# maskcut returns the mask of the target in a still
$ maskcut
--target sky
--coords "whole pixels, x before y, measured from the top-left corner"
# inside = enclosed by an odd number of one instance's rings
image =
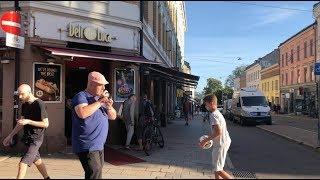
[[[301,30],[315,21],[312,11],[314,4],[319,1],[236,1],[185,1],[186,6],[187,26],[187,30],[185,36],[185,60],[190,63],[191,69],[191,74],[196,75],[200,77],[196,91],[201,92],[206,85],[206,79],[212,77],[221,80],[223,85],[228,75],[238,66],[251,64],[260,57],[262,57],[276,49],[280,44]],[[242,60],[237,60],[239,56]]]

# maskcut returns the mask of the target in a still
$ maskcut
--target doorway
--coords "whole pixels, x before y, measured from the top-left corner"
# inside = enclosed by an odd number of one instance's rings
[[[90,59],[78,58],[73,61],[66,62],[65,81],[65,136],[67,140],[67,145],[71,145],[72,133],[72,109],[71,102],[73,97],[78,93],[86,89],[87,83],[88,74],[93,71],[97,71],[105,75],[106,79],[110,82],[111,73],[110,72],[110,62],[101,62],[100,60]]]

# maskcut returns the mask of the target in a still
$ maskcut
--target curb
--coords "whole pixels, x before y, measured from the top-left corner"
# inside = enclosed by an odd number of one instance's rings
[[[293,142],[295,142],[300,145],[304,145],[308,147],[313,149],[315,151],[320,153],[320,148],[315,147],[312,145],[308,143],[304,143],[288,136],[280,134],[268,129],[266,129],[262,127],[257,126],[258,128],[271,133],[277,135]]]

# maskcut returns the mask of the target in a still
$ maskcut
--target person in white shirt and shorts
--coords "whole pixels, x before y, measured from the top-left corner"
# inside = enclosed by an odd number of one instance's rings
[[[226,122],[223,116],[217,108],[217,97],[214,95],[207,95],[203,100],[205,104],[206,109],[209,111],[209,120],[211,125],[212,133],[212,134],[208,136],[209,137],[203,140],[199,143],[199,145],[202,149],[206,143],[211,140],[213,140],[212,153],[212,157],[213,169],[215,176],[216,179],[220,179],[220,177],[224,179],[230,179],[232,178],[228,173],[223,170],[225,163],[226,158],[228,149],[229,149],[231,142],[231,140],[229,134],[227,130]]]

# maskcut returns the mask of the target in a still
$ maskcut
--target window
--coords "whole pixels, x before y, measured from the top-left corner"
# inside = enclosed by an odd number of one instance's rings
[[[304,42],[304,58],[307,58],[307,42]]]
[[[294,73],[292,69],[291,74],[291,86],[293,83],[293,81],[294,77],[293,79]]]
[[[292,64],[293,62],[293,49],[291,49],[291,53],[290,58]]]
[[[300,59],[300,46],[298,44],[297,49],[297,61],[301,60]]]
[[[304,67],[304,83],[306,83],[307,82],[307,67]],[[310,79],[310,80],[312,80]],[[311,78],[311,77],[310,77]]]
[[[279,85],[277,84],[279,83],[277,79],[275,82],[275,90],[278,90]]]
[[[271,91],[272,90],[273,92],[274,88],[274,81],[272,81]]]
[[[282,67],[284,67],[284,54],[282,54]]]
[[[299,68],[297,71],[297,83],[301,83],[300,70]]]
[[[267,91],[269,91],[269,82],[267,82]]]
[[[263,96],[247,96],[249,97],[244,97],[240,98],[242,99],[242,102],[243,106],[267,106],[268,104],[265,97]]]
[[[281,78],[282,82],[282,85],[284,85],[284,79],[285,81],[284,76],[284,74],[282,74],[282,80]]]
[[[285,56],[286,60],[286,66],[288,66],[288,55],[287,51]]]
[[[310,56],[313,56],[313,39],[311,39],[310,42]]]
[[[156,33],[157,29],[157,11],[158,13],[157,8],[157,4],[154,0],[153,5],[153,32],[155,37],[157,35],[157,31]]]
[[[286,73],[285,76],[286,82],[285,80],[286,84],[284,85],[288,85],[288,73]]]
[[[310,67],[310,81],[313,82],[314,82],[315,78],[314,76],[314,72],[312,71],[314,71],[314,67],[312,64]]]

